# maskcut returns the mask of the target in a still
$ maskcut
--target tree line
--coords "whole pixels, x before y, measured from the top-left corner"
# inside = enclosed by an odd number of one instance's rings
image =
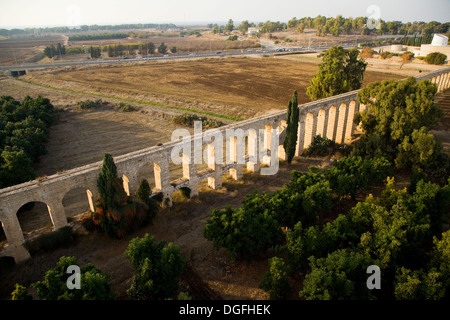
[[[65,45],[61,45],[61,43],[57,43],[56,48],[54,45],[48,46],[44,48],[43,52],[46,57],[51,58],[64,55],[66,54],[66,49]]]
[[[298,19],[294,17],[287,22],[271,21],[256,23],[251,23],[247,20],[242,21],[240,25],[236,27],[231,18],[226,25],[207,24],[214,34],[219,33],[229,33],[234,30],[238,30],[245,34],[249,27],[260,27],[259,34],[270,33],[295,28],[299,32],[303,32],[307,28],[315,28],[317,36],[325,36],[329,34],[336,36],[343,34],[352,34],[371,35],[369,34],[383,35],[387,34],[394,35],[411,35],[416,34],[422,36],[429,36],[435,33],[445,33],[449,32],[450,22],[441,23],[436,21],[426,22],[408,22],[404,23],[400,21],[386,21],[381,19],[375,22],[376,28],[369,28],[368,22],[371,22],[368,17],[352,17],[346,18],[339,15],[335,17],[327,17],[320,15],[314,17],[305,17]]]
[[[64,33],[93,31],[110,30],[138,29],[153,29],[164,30],[178,28],[175,24],[151,24],[140,23],[136,24],[130,24],[108,25],[81,25],[78,27],[69,27],[65,26],[51,27],[44,27],[28,28],[20,29],[16,28],[10,29],[0,29],[0,35],[4,36],[27,35],[45,34],[52,33]]]
[[[33,164],[39,160],[39,156],[46,154],[45,142],[48,140],[49,129],[55,118],[55,111],[53,106],[48,99],[39,96],[33,99],[27,95],[21,103],[9,96],[0,96],[0,188],[4,188],[31,180],[36,177]]]
[[[126,33],[105,33],[101,34],[96,34],[76,35],[70,36],[67,41],[83,41],[98,40],[119,39],[128,38],[128,34]]]

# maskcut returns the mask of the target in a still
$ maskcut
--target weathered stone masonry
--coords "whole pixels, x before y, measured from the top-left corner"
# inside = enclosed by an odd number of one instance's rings
[[[273,164],[274,157],[285,159],[284,149],[281,145],[284,140],[286,124],[286,110],[277,112],[222,127],[214,131],[226,137],[226,131],[242,129],[246,134],[246,152],[238,151],[236,138],[229,136],[230,156],[233,162],[220,165],[218,161],[223,154],[214,148],[213,143],[207,143],[209,139],[202,139],[201,144],[206,150],[206,158],[207,170],[197,171],[197,165],[184,154],[182,166],[183,178],[171,182],[171,172],[169,168],[172,149],[179,146],[179,142],[172,142],[119,156],[114,159],[119,175],[123,178],[125,190],[131,195],[136,191],[138,183],[138,171],[145,166],[152,166],[154,174],[154,190],[163,192],[163,205],[172,206],[172,194],[181,187],[191,188],[191,197],[199,194],[198,186],[202,180],[207,179],[210,188],[219,189],[222,185],[222,176],[229,173],[236,181],[242,177],[244,164],[238,161],[238,157],[244,157],[245,165],[250,172],[259,172],[262,164]],[[97,194],[96,180],[103,162],[97,162],[92,164],[59,173],[38,181],[32,181],[0,190],[0,219],[9,245],[0,254],[13,257],[17,263],[24,261],[31,257],[23,245],[25,241],[17,215],[18,210],[25,204],[32,202],[42,202],[47,204],[48,211],[55,230],[68,224],[63,203],[64,196],[72,190],[79,188],[86,190],[87,199],[86,207],[92,210]],[[357,100],[358,90],[300,105],[300,114],[296,155],[299,156],[309,145],[315,135],[325,136],[339,143],[349,143],[356,128],[353,121],[355,112],[365,109]],[[440,92],[450,87],[450,68],[446,68],[418,77],[417,80],[428,79],[437,86]],[[280,145],[277,150],[271,150],[273,136],[279,139]],[[193,136],[188,143],[194,157],[194,140],[200,136]],[[263,151],[268,155],[261,159],[258,155]],[[208,131],[201,136],[208,136]]]

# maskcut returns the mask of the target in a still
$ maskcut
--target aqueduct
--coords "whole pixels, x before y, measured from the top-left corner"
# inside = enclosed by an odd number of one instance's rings
[[[274,160],[285,159],[284,148],[280,145],[277,149],[275,146],[284,141],[286,122],[286,111],[284,110],[218,128],[210,132],[201,133],[201,137],[195,135],[185,142],[190,151],[191,158],[196,155],[195,141],[201,141],[200,156],[205,160],[206,168],[201,171],[187,154],[182,154],[182,177],[176,180],[171,180],[170,160],[174,148],[179,148],[179,142],[176,141],[119,156],[114,159],[119,173],[122,177],[125,191],[130,194],[136,191],[138,183],[138,172],[144,167],[149,166],[153,168],[154,180],[154,190],[163,193],[163,205],[172,206],[172,194],[181,187],[189,187],[191,197],[199,194],[199,182],[206,178],[211,189],[219,189],[222,185],[222,176],[229,172],[236,181],[242,177],[244,165],[251,172],[261,172],[261,163],[272,167]],[[8,244],[0,255],[14,257],[16,263],[28,260],[31,256],[24,246],[25,241],[17,213],[22,206],[30,202],[46,203],[54,231],[69,224],[62,201],[66,194],[72,190],[81,188],[87,192],[87,205],[92,211],[97,194],[96,180],[103,162],[97,162],[88,165],[59,173],[45,178],[24,183],[0,190],[0,219]],[[340,143],[349,143],[356,128],[353,120],[355,113],[364,109],[364,105],[358,104],[358,90],[300,105],[300,113],[296,153],[297,157],[308,147],[315,135],[321,135]],[[439,93],[450,87],[450,68],[445,68],[417,77],[417,80],[428,79],[437,86]],[[230,148],[229,156],[230,160],[223,164],[218,160],[223,159],[223,151],[215,147],[211,136],[227,137]],[[227,131],[235,132],[239,130],[245,132],[245,150],[239,150],[236,137],[226,135]]]

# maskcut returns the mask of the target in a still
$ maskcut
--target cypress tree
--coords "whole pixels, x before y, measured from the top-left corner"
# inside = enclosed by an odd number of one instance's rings
[[[104,201],[106,206],[109,210],[113,210],[118,208],[122,202],[126,202],[127,196],[123,188],[121,180],[117,176],[117,169],[112,157],[110,153],[105,153],[104,156],[102,168],[97,180],[97,185],[100,197],[102,197]]]
[[[284,143],[284,148],[287,155],[287,159],[289,164],[290,164],[295,154],[296,144],[297,144],[298,128],[299,117],[298,98],[297,91],[295,90],[288,104],[287,117],[287,122],[286,135]]]

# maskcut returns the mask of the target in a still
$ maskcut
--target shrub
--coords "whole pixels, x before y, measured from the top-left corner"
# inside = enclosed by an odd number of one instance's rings
[[[92,101],[93,100],[79,101],[77,104],[78,108],[81,110],[90,110],[102,107],[103,105],[103,101],[100,99],[96,99],[98,100]]]
[[[325,156],[334,153],[335,149],[338,145],[332,140],[318,135],[316,136],[315,136],[313,140],[307,149],[303,153],[304,156]]]
[[[188,127],[194,127],[194,122],[197,121],[201,121],[202,123],[202,127],[206,129],[219,127],[223,125],[223,123],[215,119],[207,119],[209,118],[203,116],[201,117],[195,114],[191,114],[185,113],[181,115],[174,116],[170,119],[173,124],[180,125]]]
[[[125,112],[129,112],[138,111],[139,109],[139,107],[136,107],[132,105],[122,102],[118,102],[120,103],[115,104],[116,108],[120,110],[118,111]]]
[[[366,47],[365,48],[361,50],[360,56],[365,59],[368,58],[372,58],[375,53],[375,50],[371,49],[373,48]]]
[[[411,61],[414,56],[414,53],[407,51],[408,52],[404,52],[401,57],[403,62]]]
[[[62,247],[66,247],[72,244],[73,242],[72,230],[70,226],[66,226],[56,230],[52,232],[46,233],[39,236],[37,238],[30,241],[26,241],[25,247],[29,250],[30,254],[34,254],[42,252],[49,252]]]
[[[155,197],[151,197],[151,190],[148,181],[145,179],[143,179],[140,184],[136,193],[136,198],[137,200],[146,204],[147,208],[148,208],[147,213],[147,222],[151,222],[158,212],[159,210],[159,206],[157,202],[154,198]]]
[[[380,53],[380,57],[383,59],[388,59],[392,57],[393,55],[392,53],[387,51],[382,51],[384,52]]]
[[[443,64],[446,61],[447,57],[446,55],[438,52],[432,52],[434,53],[430,53],[426,56],[425,60],[428,64],[439,65]]]

